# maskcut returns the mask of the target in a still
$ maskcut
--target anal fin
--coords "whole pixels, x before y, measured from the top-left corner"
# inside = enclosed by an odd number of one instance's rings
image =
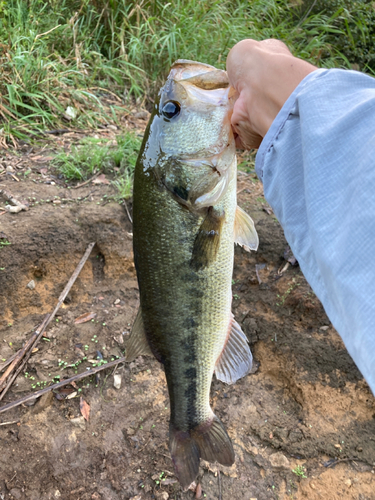
[[[243,210],[237,205],[236,210],[234,228],[234,242],[240,245],[247,251],[253,250],[257,250],[259,244],[259,240],[257,232],[255,228],[254,223],[250,216]]]
[[[216,362],[215,371],[216,378],[228,384],[232,384],[249,373],[251,371],[253,358],[251,352],[246,336],[232,314],[232,317],[228,339],[222,353]]]
[[[147,355],[152,356],[153,354],[149,346],[146,336],[142,315],[141,307],[140,307],[133,325],[129,341],[127,345],[126,352],[126,361],[131,361],[137,357],[143,355]]]

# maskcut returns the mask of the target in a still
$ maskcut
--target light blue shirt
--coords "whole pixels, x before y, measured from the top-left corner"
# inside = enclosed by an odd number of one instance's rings
[[[314,71],[305,78],[287,100],[261,143],[256,160],[256,171],[264,186],[265,197],[273,209],[284,230],[286,238],[307,280],[322,303],[331,322],[341,336],[348,351],[375,394],[375,79],[359,72],[335,69]]]

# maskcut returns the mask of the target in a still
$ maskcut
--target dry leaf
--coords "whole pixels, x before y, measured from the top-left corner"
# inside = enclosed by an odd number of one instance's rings
[[[76,397],[77,395],[77,391],[75,391],[70,394],[66,396],[66,399],[72,399]]]
[[[107,178],[106,180],[105,174],[102,174],[100,175],[92,181],[92,184],[110,184],[110,182]]]
[[[84,420],[88,421],[90,412],[90,407],[88,403],[84,400],[82,396],[80,398],[80,409],[82,416],[86,419]]]
[[[39,155],[31,157],[32,161],[45,162],[50,161],[54,158],[51,156],[46,156]]]
[[[86,313],[85,313],[76,318],[74,322],[76,324],[80,324],[89,321],[94,318],[95,318],[96,314],[95,312],[88,312]]]

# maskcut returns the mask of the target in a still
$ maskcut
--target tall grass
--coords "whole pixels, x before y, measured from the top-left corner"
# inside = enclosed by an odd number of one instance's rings
[[[223,68],[228,51],[239,40],[249,37],[260,39],[272,37],[282,39],[295,54],[320,66],[331,67],[349,67],[351,63],[359,63],[362,69],[371,68],[373,45],[368,39],[375,21],[369,14],[368,1],[349,1],[342,5],[344,0],[324,1],[318,11],[315,2],[294,3],[290,0],[178,0],[168,3],[158,0],[0,0],[0,137],[16,138],[28,136],[60,125],[67,105],[78,110],[73,126],[91,126],[112,120],[116,110],[103,107],[101,99],[103,92],[111,91],[124,101],[145,96],[151,99],[165,77],[172,62],[178,58],[200,60]],[[365,59],[354,52],[357,39],[370,55]],[[373,23],[370,27],[365,23],[368,19]]]

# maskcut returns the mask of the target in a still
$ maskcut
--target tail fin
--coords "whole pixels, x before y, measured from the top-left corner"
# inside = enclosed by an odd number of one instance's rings
[[[212,419],[199,425],[190,431],[186,432],[179,431],[170,423],[170,438],[169,442],[170,450],[176,474],[183,489],[186,490],[189,486],[197,477],[199,470],[199,462],[200,458],[212,462],[216,461],[225,466],[231,466],[234,462],[234,450],[230,439],[223,425],[218,418],[214,415]]]

